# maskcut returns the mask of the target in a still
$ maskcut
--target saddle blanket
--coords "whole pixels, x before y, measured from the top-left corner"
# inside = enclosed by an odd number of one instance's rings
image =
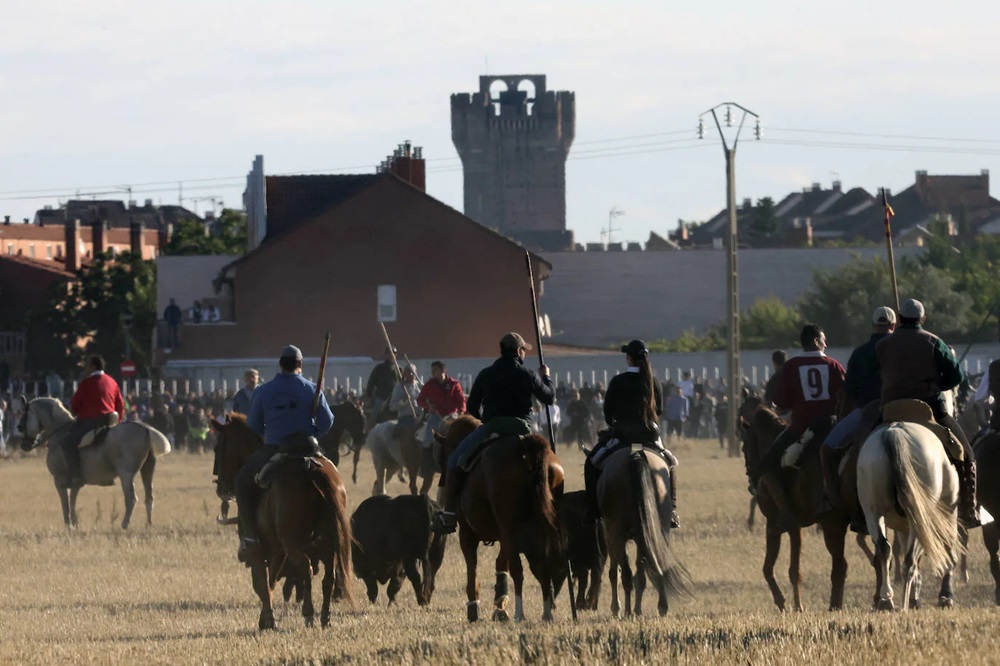
[[[616,438],[612,438],[607,443],[593,451],[590,457],[591,463],[599,470],[603,469],[603,465],[612,454],[624,448],[631,447],[633,450],[642,449],[648,450],[662,457],[667,462],[668,466],[672,468],[677,465],[677,459],[672,453],[663,447],[662,442],[635,444],[620,441]]]
[[[303,469],[307,471],[313,469],[317,470],[323,468],[323,460],[328,460],[321,453],[308,456],[297,455],[283,452],[279,452],[272,456],[268,462],[264,465],[254,478],[256,485],[262,489],[268,489],[277,473],[286,461],[300,463]]]
[[[91,431],[84,435],[77,447],[79,449],[83,449],[103,442],[112,426],[102,426],[92,431]]]
[[[901,399],[885,404],[882,409],[883,423],[904,422],[916,423],[927,428],[939,438],[949,458],[960,462],[964,460],[964,450],[961,443],[949,429],[935,420],[930,406],[922,401],[913,399]]]

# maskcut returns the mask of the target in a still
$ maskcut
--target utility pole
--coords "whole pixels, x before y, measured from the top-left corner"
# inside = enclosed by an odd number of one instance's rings
[[[729,222],[726,237],[727,351],[728,395],[729,407],[727,421],[730,455],[736,455],[739,449],[737,442],[739,401],[741,396],[742,372],[740,361],[740,315],[738,281],[738,233],[735,186],[735,155],[741,132],[748,117],[755,119],[755,139],[761,139],[760,119],[757,114],[736,103],[726,101],[699,115],[698,138],[703,140],[705,131],[704,117],[710,113],[718,130],[725,157],[727,194],[727,207]],[[733,109],[739,110],[742,114],[730,145],[718,115],[719,109],[724,109],[724,121],[727,128],[733,128]]]

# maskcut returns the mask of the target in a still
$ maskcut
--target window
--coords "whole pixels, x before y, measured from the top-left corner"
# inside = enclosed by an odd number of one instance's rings
[[[14,248],[13,244],[8,244],[7,249],[7,254],[11,257],[14,253]]]
[[[46,246],[46,258],[51,260],[53,258],[52,251],[52,245],[50,244]]]
[[[31,258],[35,258],[35,247],[34,243],[30,243],[32,244],[29,244],[29,255]]]
[[[383,322],[393,322],[397,320],[397,310],[396,289],[396,285],[379,285],[377,288],[377,320]]]

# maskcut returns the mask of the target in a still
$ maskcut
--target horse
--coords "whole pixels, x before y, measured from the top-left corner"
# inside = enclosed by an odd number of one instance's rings
[[[313,458],[308,466],[288,464],[277,469],[257,505],[255,519],[264,557],[255,558],[249,563],[254,588],[261,602],[258,626],[261,631],[275,628],[272,600],[273,587],[278,579],[287,577],[286,598],[291,587],[296,587],[301,596],[303,617],[307,626],[312,626],[314,617],[312,590],[313,561],[323,562],[325,572],[322,585],[321,627],[330,626],[330,607],[336,586],[336,598],[351,599],[351,530],[345,487],[335,466],[326,458]],[[217,491],[221,498],[232,495],[236,475],[246,461],[264,442],[250,429],[242,415],[230,414],[226,424],[211,422],[218,438],[215,450],[215,469],[218,475]]]
[[[411,417],[404,417],[398,420],[385,421],[374,426],[369,432],[365,441],[365,446],[370,452],[375,470],[375,480],[372,491],[372,496],[385,494],[386,483],[396,474],[405,469],[407,473],[410,493],[414,495],[421,494],[428,494],[433,480],[433,474],[426,476],[421,489],[418,492],[417,483],[423,452],[421,441],[422,422],[416,421]]]
[[[365,426],[366,422],[364,411],[360,405],[356,402],[349,400],[330,407],[333,414],[333,425],[331,429],[324,437],[319,440],[319,444],[324,453],[337,467],[340,463],[341,452],[353,454],[353,463],[352,482],[357,483],[357,467],[366,436]],[[343,441],[343,437],[346,432],[350,437],[350,444]]]
[[[459,539],[467,570],[467,620],[471,622],[479,621],[479,585],[477,577],[478,547],[480,543],[500,542],[500,549],[495,563],[496,575],[493,621],[508,621],[509,580],[513,578],[515,599],[514,621],[524,620],[522,553],[526,557],[530,570],[541,585],[543,598],[543,620],[553,620],[556,590],[567,574],[564,536],[558,524],[558,508],[563,493],[564,471],[545,437],[535,434],[522,437],[501,437],[490,443],[466,478],[461,494],[459,518]],[[454,419],[444,435],[439,435],[442,462],[481,422],[469,414]]]
[[[857,463],[858,495],[875,548],[876,588],[872,603],[876,610],[893,610],[893,592],[888,573],[892,549],[886,533],[888,527],[900,533],[903,542],[905,577],[902,609],[910,608],[911,595],[918,580],[920,561],[925,554],[937,572],[944,576],[938,606],[950,608],[954,603],[951,587],[951,574],[961,550],[957,525],[958,478],[956,472],[936,434],[918,423],[894,422],[876,429],[865,441],[860,450]]]
[[[137,499],[134,480],[137,471],[141,477],[144,489],[147,525],[152,525],[152,515],[154,502],[153,481],[157,458],[168,454],[171,449],[169,441],[162,433],[141,422],[127,421],[108,430],[103,442],[80,450],[81,466],[85,485],[112,486],[116,478],[120,480],[125,508],[121,529],[128,529]],[[28,452],[41,445],[47,445],[46,465],[53,478],[62,506],[64,521],[67,528],[79,527],[76,504],[80,487],[69,487],[69,472],[60,446],[55,446],[68,432],[74,418],[58,399],[43,397],[28,402],[17,428],[22,436],[21,449]]]
[[[823,533],[825,545],[831,557],[831,586],[829,610],[842,609],[848,563],[844,554],[846,535],[851,518],[856,510],[854,464],[857,454],[857,446],[847,451],[840,480],[837,507],[818,517],[814,513],[822,501],[823,476],[819,456],[807,448],[798,461],[801,466],[787,491],[791,505],[784,513],[764,487],[757,488],[760,465],[777,437],[787,424],[757,396],[744,391],[744,400],[739,409],[740,428],[743,436],[743,450],[747,472],[759,509],[765,520],[766,547],[763,574],[776,606],[783,612],[786,607],[786,600],[774,576],[774,566],[780,553],[782,534],[788,533],[790,543],[789,578],[792,586],[794,611],[802,611],[800,566],[802,528],[818,523]],[[778,516],[783,514],[795,517],[793,524],[779,524]],[[858,546],[869,553],[863,535],[857,536]]]
[[[684,568],[677,564],[668,564],[670,519],[673,508],[670,499],[670,472],[662,457],[646,449],[632,451],[627,446],[610,454],[604,463],[597,489],[598,502],[607,534],[612,615],[617,618],[621,610],[618,589],[618,573],[620,568],[625,596],[625,615],[632,614],[631,599],[634,582],[635,596],[634,614],[640,615],[647,574],[651,579],[659,594],[658,611],[661,617],[668,611],[668,591],[686,592]],[[635,542],[637,551],[634,581],[625,546],[630,539]]]
[[[978,502],[993,516],[1000,516],[1000,433],[992,431],[978,441],[975,448],[978,474],[977,495]],[[1000,607],[1000,534],[1000,529],[997,522],[993,521],[983,527],[983,541],[990,558],[990,570],[995,582],[995,603]]]

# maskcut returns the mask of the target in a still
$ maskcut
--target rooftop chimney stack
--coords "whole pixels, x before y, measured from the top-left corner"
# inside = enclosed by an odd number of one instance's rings
[[[143,223],[140,221],[130,220],[129,234],[130,248],[131,253],[140,258],[142,258],[142,256]]]
[[[393,154],[388,159],[383,170],[395,175],[421,191],[426,191],[426,169],[425,162],[422,156],[422,147],[413,147],[411,142],[407,140],[396,148]]]
[[[79,246],[79,219],[74,219],[66,221],[65,228],[65,265],[67,272],[75,273],[80,269]]]

